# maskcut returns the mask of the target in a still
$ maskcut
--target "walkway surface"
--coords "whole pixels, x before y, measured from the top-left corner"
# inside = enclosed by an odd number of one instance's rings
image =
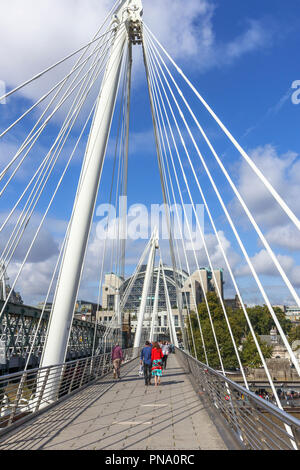
[[[109,376],[88,387],[68,400],[63,402],[17,429],[10,435],[0,438],[0,450],[121,450],[226,450],[227,448],[194,389],[187,375],[180,366],[175,355],[171,356],[160,387],[145,387],[144,380],[139,378],[137,360],[123,367],[122,381],[115,381]]]

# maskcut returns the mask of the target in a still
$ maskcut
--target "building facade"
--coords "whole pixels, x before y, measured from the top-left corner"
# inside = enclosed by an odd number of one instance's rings
[[[197,311],[197,305],[204,300],[203,292],[215,292],[216,288],[212,273],[209,269],[205,268],[196,271],[190,276],[184,271],[177,270],[176,273],[170,266],[164,266],[164,272],[172,310],[178,309],[177,291],[183,308],[192,311]],[[132,276],[126,280],[112,273],[105,276],[105,282],[102,289],[102,306],[104,311],[113,311],[115,304],[117,292],[119,291],[121,298],[124,293],[133,280]],[[133,285],[125,306],[124,311],[136,314],[139,310],[142,294],[146,270],[146,266],[142,266],[140,271]],[[147,311],[150,312],[154,302],[158,273],[158,268],[155,267],[150,293],[148,297],[148,304]],[[158,311],[163,312],[167,310],[163,281],[161,276],[160,282]],[[223,271],[219,269],[214,272],[217,285],[223,299]],[[102,315],[108,317],[103,311]]]

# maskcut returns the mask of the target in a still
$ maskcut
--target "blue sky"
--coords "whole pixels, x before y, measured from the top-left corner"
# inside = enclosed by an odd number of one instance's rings
[[[298,54],[300,5],[295,1],[228,1],[189,0],[185,2],[156,0],[152,2],[144,0],[145,21],[217,114],[258,165],[296,214],[300,215],[300,205],[298,196],[299,178],[299,150],[300,106],[291,103],[292,83],[300,77]],[[5,58],[0,77],[10,88],[57,60],[89,40],[111,2],[106,1],[100,6],[92,0],[87,0],[85,9],[75,0],[53,1],[51,14],[47,15],[48,0],[41,0],[38,7],[30,0],[23,14],[33,19],[18,31],[8,27],[9,20],[20,16],[24,7],[19,0],[13,0],[6,8],[2,27],[0,52]],[[174,73],[191,106],[210,137],[224,164],[229,171],[294,285],[300,286],[299,236],[286,218],[260,186],[259,182],[178,75]],[[156,157],[149,104],[140,51],[136,51],[133,82],[129,176],[129,204],[140,203],[147,205],[163,203]],[[44,296],[72,206],[84,151],[83,142],[67,175],[63,188],[58,195],[43,232],[17,286],[28,303],[37,303]],[[249,253],[273,303],[294,303],[283,284],[234,198],[233,194],[209,151],[204,147],[194,125],[192,129],[242,236]],[[256,286],[249,276],[245,262],[195,152],[191,150],[193,162],[215,218],[218,230],[222,231],[227,252],[247,303],[262,302]],[[41,155],[45,154],[58,130],[63,116],[62,112],[40,140],[29,164],[24,167],[1,201],[2,220],[29,178]],[[41,84],[16,95],[5,105],[0,106],[0,118],[1,130],[6,127],[57,79],[59,75],[53,74],[51,83],[44,80]],[[97,277],[101,248],[93,231],[81,289],[81,296],[97,300]],[[35,115],[14,129],[0,145],[0,160],[2,168],[34,123]],[[28,227],[28,242],[31,231],[36,225],[66,161],[80,129],[79,124],[74,130],[46,194],[40,201],[32,225]],[[111,142],[106,162],[98,202],[107,202],[113,161]],[[204,229],[215,266],[225,267],[206,216]],[[129,242],[128,253],[128,274],[140,256],[145,241]],[[26,247],[25,241],[7,270],[12,281]],[[194,200],[198,203],[202,202],[191,174],[187,168]],[[235,295],[225,269],[226,296]],[[199,251],[199,265],[208,265],[205,256]],[[169,260],[167,245],[164,246],[165,259]],[[112,129],[112,139],[116,133],[115,123]],[[70,7],[74,13],[70,18]]]

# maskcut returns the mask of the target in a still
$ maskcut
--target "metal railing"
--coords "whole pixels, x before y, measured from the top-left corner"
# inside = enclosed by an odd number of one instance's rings
[[[5,433],[10,430],[11,426],[16,423],[20,424],[37,413],[78,391],[89,384],[109,373],[113,368],[111,357],[111,353],[106,353],[101,355],[77,360],[54,366],[30,370],[0,377],[0,435]],[[124,363],[128,363],[138,356],[138,351],[133,348],[123,351],[124,359]]]
[[[229,379],[225,377],[220,373],[200,362],[180,349],[176,349],[176,354],[181,364],[186,371],[192,375],[196,385],[204,399],[208,399],[209,403],[220,413],[227,423],[243,448],[255,450],[293,450],[300,449],[300,420],[277,407]]]

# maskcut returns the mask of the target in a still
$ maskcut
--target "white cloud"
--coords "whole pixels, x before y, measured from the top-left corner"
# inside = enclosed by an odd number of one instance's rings
[[[290,151],[280,155],[275,147],[270,144],[258,147],[249,152],[250,157],[289,206],[296,214],[300,214],[300,200],[298,196],[299,190],[299,167],[300,163],[297,158],[298,153]],[[246,162],[242,161],[239,168],[238,181],[238,188],[249,208],[254,215],[258,223],[264,228],[271,231],[278,227],[288,224],[288,220],[284,213],[273,197]],[[232,204],[236,212],[239,216],[244,216],[240,220],[249,226],[250,222],[245,218],[243,210],[236,199]]]
[[[7,82],[10,86],[18,84],[88,42],[97,30],[113,3],[109,0],[42,0],[11,0],[1,4],[0,31],[1,79]],[[263,47],[270,45],[272,33],[258,20],[250,20],[245,23],[245,31],[226,43],[216,33],[213,20],[216,7],[214,3],[208,0],[185,0],[184,5],[181,0],[154,0],[144,2],[144,20],[176,59],[193,60],[192,66],[204,71],[211,67],[229,64],[243,55]],[[48,76],[46,80],[39,80],[39,84],[35,83],[22,91],[29,97],[37,97],[40,91],[49,87]],[[59,76],[59,69],[51,75],[53,82],[67,69],[63,66]]]
[[[290,224],[280,226],[276,226],[266,233],[266,237],[268,242],[278,247],[286,248],[290,251],[295,252],[300,250],[300,241],[299,232],[297,228]]]
[[[279,276],[277,269],[274,264],[266,250],[264,249],[254,255],[251,259],[254,268],[258,275],[273,276]],[[278,260],[283,268],[287,274],[294,287],[300,287],[300,266],[297,266],[295,261],[292,256],[282,255],[277,255]],[[250,275],[250,269],[248,265],[244,265],[236,270],[236,274],[239,276],[246,276]]]

